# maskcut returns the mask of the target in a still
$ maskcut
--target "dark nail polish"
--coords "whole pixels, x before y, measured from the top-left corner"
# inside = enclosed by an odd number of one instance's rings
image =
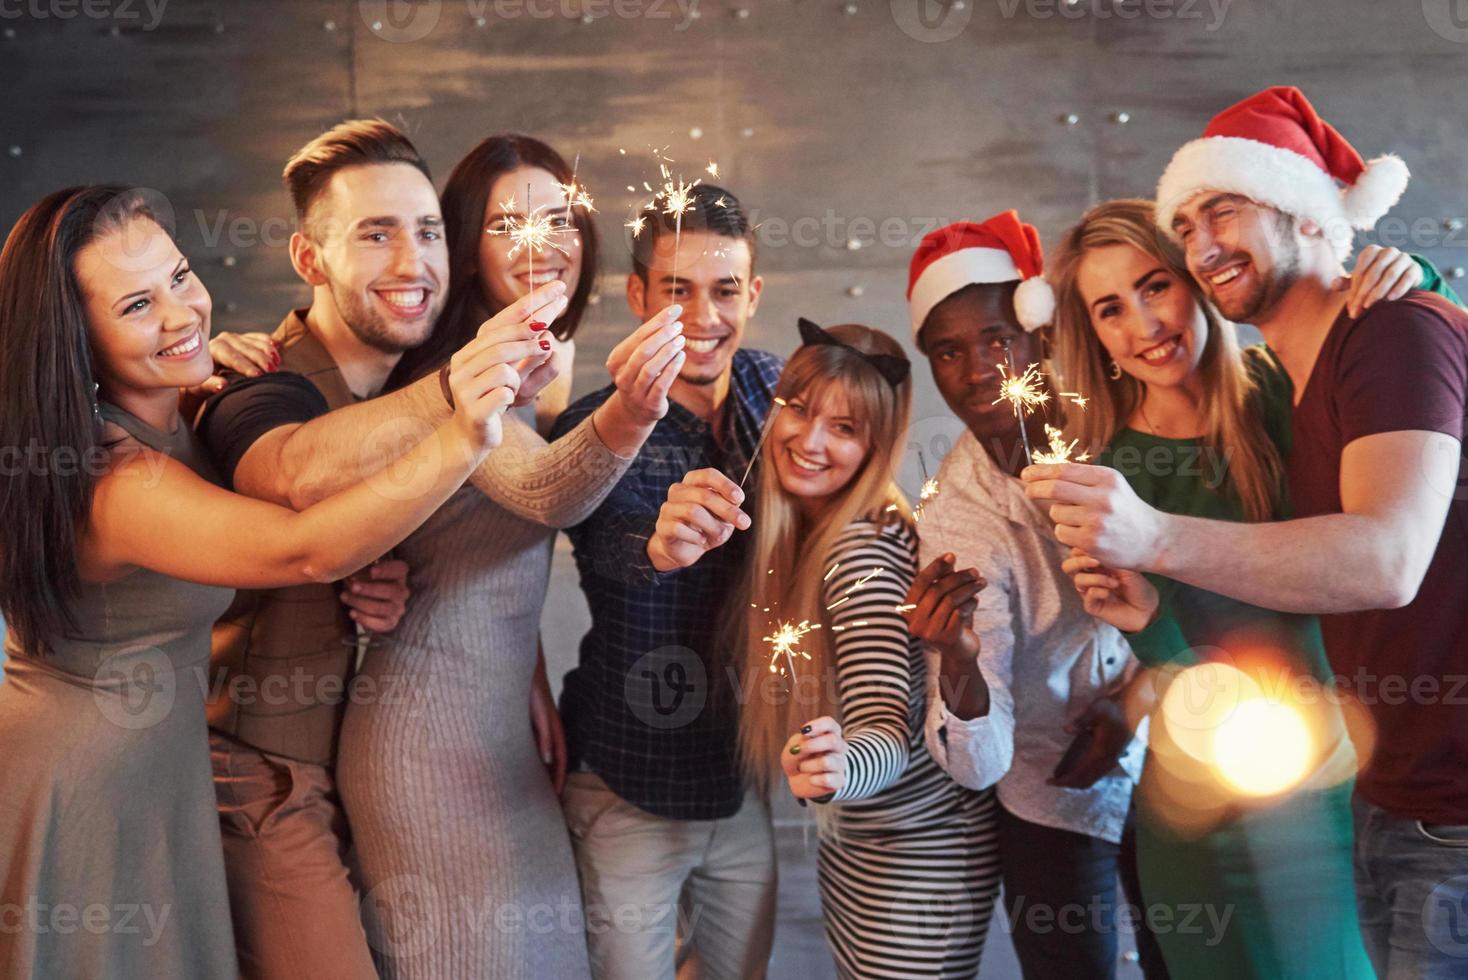
[[[812,730],[812,725],[804,725],[801,729],[802,734],[810,734]]]
[[[541,339],[539,342],[540,349],[547,352],[551,350],[551,343],[545,339]]]
[[[530,322],[529,326],[532,331],[538,332],[546,330],[549,327],[547,323],[538,320]]]

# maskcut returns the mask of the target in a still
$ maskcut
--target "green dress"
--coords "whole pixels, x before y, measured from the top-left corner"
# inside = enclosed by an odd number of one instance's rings
[[[1154,749],[1149,754],[1137,796],[1137,848],[1143,896],[1171,977],[1288,980],[1336,980],[1374,976],[1360,936],[1353,878],[1351,780],[1320,780],[1327,788],[1301,788],[1259,806],[1216,808],[1189,828],[1178,818],[1199,800],[1171,774],[1190,767],[1158,761],[1180,756],[1159,740],[1158,719],[1153,720]],[[1240,663],[1262,644],[1277,652],[1292,673],[1327,683],[1330,673],[1315,618],[1269,611],[1172,580],[1148,576],[1161,594],[1161,612],[1156,623],[1129,638],[1140,662],[1147,667],[1184,666],[1215,657],[1221,648]],[[1121,471],[1141,498],[1162,511],[1219,520],[1243,521],[1242,503],[1232,493],[1218,492],[1224,470],[1199,440],[1168,439],[1126,429],[1098,461]],[[1283,454],[1290,446],[1291,381],[1262,346],[1244,354],[1271,434]],[[1349,771],[1353,753],[1342,728],[1331,771]],[[1198,762],[1191,766],[1202,787],[1206,770]]]

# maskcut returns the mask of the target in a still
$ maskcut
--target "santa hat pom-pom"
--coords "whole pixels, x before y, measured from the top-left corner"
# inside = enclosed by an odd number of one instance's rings
[[[1015,292],[1014,299],[1015,312],[1020,323],[1026,330],[1031,332],[1052,322],[1056,306],[1055,294],[1050,284],[1041,276],[1034,276],[1022,281]]]
[[[1370,228],[1396,204],[1407,186],[1410,174],[1405,162],[1395,155],[1383,155],[1370,161],[1351,187],[1343,195],[1343,205],[1346,217],[1352,227],[1364,230]]]

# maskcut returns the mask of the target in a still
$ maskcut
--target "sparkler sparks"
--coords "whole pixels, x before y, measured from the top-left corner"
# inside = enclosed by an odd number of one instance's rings
[[[718,164],[711,160],[705,170],[712,178],[717,179],[720,177],[720,173]]]
[[[504,228],[494,227],[487,230],[490,235],[507,237],[513,243],[507,257],[513,260],[523,250],[528,252],[530,282],[534,281],[534,255],[543,253],[546,248],[552,248],[564,255],[569,255],[568,249],[554,239],[566,233],[567,223],[555,220],[541,208],[531,208],[530,203],[530,189],[528,184],[525,212],[520,215],[515,195],[500,203],[500,208],[505,213]]]
[[[1016,409],[1017,415],[1022,409],[1025,415],[1032,413],[1035,408],[1048,404],[1051,396],[1043,387],[1043,377],[1037,364],[1030,364],[1022,374],[1018,375],[1013,374],[1009,366],[1001,364],[999,368],[1002,378],[1000,389],[1000,396],[991,404],[997,404],[1002,401],[1009,401]]]
[[[787,665],[791,676],[795,671],[795,656],[798,655],[808,661],[812,658],[809,654],[798,648],[801,639],[813,630],[821,628],[820,624],[812,624],[807,620],[802,620],[797,624],[786,622],[779,623],[771,634],[762,638],[771,648],[769,664],[769,672],[785,675]],[[782,657],[787,661],[785,665],[779,664]]]
[[[1087,462],[1090,458],[1089,452],[1082,452],[1078,457],[1070,455],[1075,451],[1078,440],[1066,443],[1060,430],[1046,423],[1044,428],[1049,442],[1048,449],[1032,453],[1032,462],[1042,464],[1062,464],[1070,462]]]

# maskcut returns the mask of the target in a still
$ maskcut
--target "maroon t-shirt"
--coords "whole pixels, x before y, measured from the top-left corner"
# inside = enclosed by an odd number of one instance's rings
[[[1454,497],[1436,551],[1416,598],[1406,608],[1321,616],[1328,657],[1343,686],[1364,703],[1376,725],[1375,750],[1356,787],[1366,800],[1400,816],[1433,823],[1468,824],[1468,486],[1462,473],[1455,484],[1442,489]],[[1414,291],[1399,301],[1378,303],[1357,320],[1341,315],[1332,326],[1293,417],[1293,447],[1287,464],[1294,516],[1303,517],[1340,512],[1340,462],[1343,449],[1357,438],[1393,431],[1430,430],[1463,439],[1468,398],[1468,314],[1436,294]]]

